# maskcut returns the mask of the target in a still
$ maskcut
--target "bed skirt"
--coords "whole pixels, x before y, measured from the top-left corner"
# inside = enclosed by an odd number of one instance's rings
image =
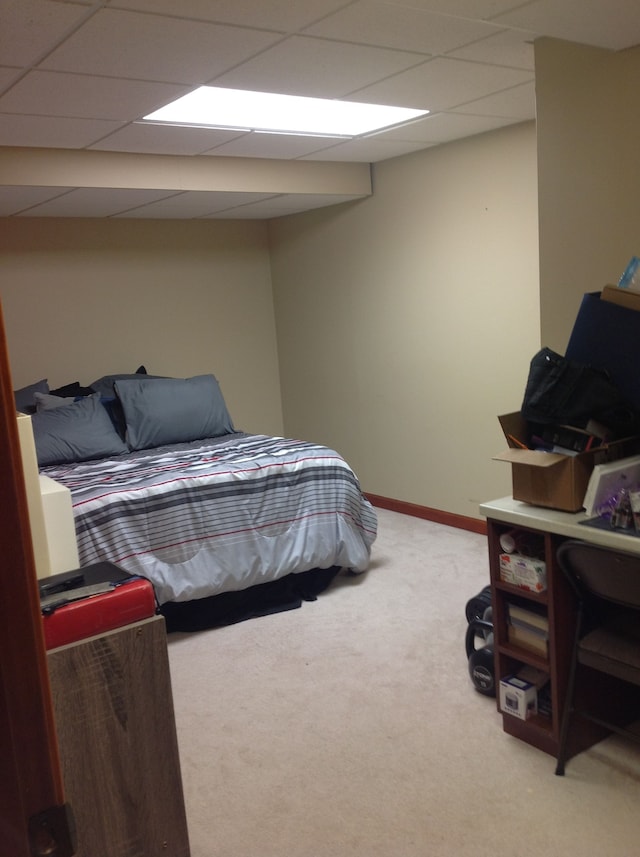
[[[299,608],[304,601],[315,601],[318,595],[328,588],[341,569],[338,565],[325,569],[313,569],[303,572],[289,574],[281,578],[251,587],[245,590],[224,593],[187,602],[166,602],[159,609],[165,620],[168,633],[198,631],[237,623],[252,618]]]

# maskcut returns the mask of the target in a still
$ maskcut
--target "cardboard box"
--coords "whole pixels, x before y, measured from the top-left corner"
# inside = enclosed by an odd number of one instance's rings
[[[640,311],[640,292],[627,288],[611,285],[606,285],[601,292],[601,300],[608,301],[633,310]]]
[[[534,684],[512,675],[500,680],[499,692],[500,710],[525,721],[537,713],[537,691]]]
[[[500,578],[504,581],[520,587],[529,591],[538,592],[545,591],[547,587],[546,570],[546,563],[541,560],[510,553],[502,553],[499,558]]]
[[[513,498],[533,505],[571,512],[578,512],[582,507],[593,468],[597,465],[627,457],[640,451],[640,438],[621,439],[573,456],[521,448],[527,441],[527,424],[519,411],[498,417],[508,444],[508,449],[493,458],[512,463],[512,488]]]

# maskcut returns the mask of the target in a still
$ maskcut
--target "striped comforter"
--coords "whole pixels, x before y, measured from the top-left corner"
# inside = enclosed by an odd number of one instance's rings
[[[360,572],[366,569],[377,526],[375,511],[362,494],[356,476],[339,454],[326,447],[298,440],[239,434],[137,452],[108,459],[44,468],[42,472],[68,487],[71,492],[81,566],[105,560],[152,580],[159,605],[169,601],[185,601],[242,589],[296,572],[341,565]]]

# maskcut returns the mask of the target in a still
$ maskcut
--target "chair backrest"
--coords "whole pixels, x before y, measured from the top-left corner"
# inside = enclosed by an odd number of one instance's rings
[[[573,585],[580,594],[587,593],[613,603],[630,607],[640,610],[640,555],[623,552],[577,540],[568,540],[561,544],[557,552],[558,563]]]

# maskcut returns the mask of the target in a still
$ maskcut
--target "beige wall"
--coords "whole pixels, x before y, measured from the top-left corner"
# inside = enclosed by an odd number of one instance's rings
[[[566,348],[574,320],[584,292],[599,291],[606,283],[616,283],[631,257],[640,254],[640,114],[638,107],[640,72],[640,47],[617,53],[543,38],[535,46],[536,74],[540,236],[541,327],[543,343],[562,353]]]
[[[287,434],[313,438],[338,449],[355,466],[365,491],[475,518],[479,502],[511,492],[509,467],[490,458],[504,447],[496,415],[520,408],[530,358],[539,347],[539,318],[535,127],[528,123],[378,164],[374,172],[374,196],[361,202],[273,221],[269,227],[285,430]]]
[[[495,415],[519,408],[530,357],[542,343],[563,351],[582,295],[618,278],[631,255],[640,253],[640,171],[638,167],[640,116],[635,108],[640,62],[640,47],[619,54],[547,39],[536,44],[537,132],[532,122],[381,163],[374,169],[374,196],[359,202],[265,223],[14,219],[0,222],[0,288],[16,387],[47,375],[53,387],[75,379],[87,384],[103,372],[132,371],[143,362],[152,373],[186,376],[212,370],[219,378],[237,425],[246,430],[303,435],[336,447],[352,462],[368,492],[474,517],[479,502],[511,491],[509,468],[490,459],[503,445]]]
[[[374,196],[359,202],[272,221],[264,223],[10,220],[0,224],[0,282],[15,380],[25,384],[47,373],[54,384],[77,379],[87,382],[103,371],[129,371],[143,361],[151,372],[183,375],[212,370],[219,376],[237,422],[242,428],[311,437],[339,449],[353,464],[368,492],[475,517],[478,502],[510,492],[509,467],[490,459],[503,446],[496,415],[519,407],[530,357],[542,343],[563,351],[582,295],[618,278],[630,256],[640,251],[638,143],[640,120],[633,108],[640,63],[640,48],[618,54],[546,39],[536,44],[538,126],[527,123],[382,163],[374,168]]]
[[[150,373],[182,377],[211,372],[218,377],[237,428],[254,432],[282,434],[282,416],[266,228],[265,222],[42,219],[17,218],[0,221],[0,297],[3,306],[14,386],[19,387],[47,377],[52,388],[76,380],[85,385],[108,372],[133,372],[142,363]]]
[[[503,445],[496,415],[519,407],[529,359],[539,344],[535,128],[529,123],[379,164],[375,170],[373,198],[270,222],[101,220],[7,219],[0,224],[0,287],[15,387],[46,377],[54,387],[77,379],[85,385],[106,372],[130,372],[143,362],[150,373],[183,376],[211,371],[219,378],[237,426],[250,431],[293,434],[318,440],[339,449],[358,471],[365,491],[475,517],[479,501],[510,492],[509,468],[490,459]]]

